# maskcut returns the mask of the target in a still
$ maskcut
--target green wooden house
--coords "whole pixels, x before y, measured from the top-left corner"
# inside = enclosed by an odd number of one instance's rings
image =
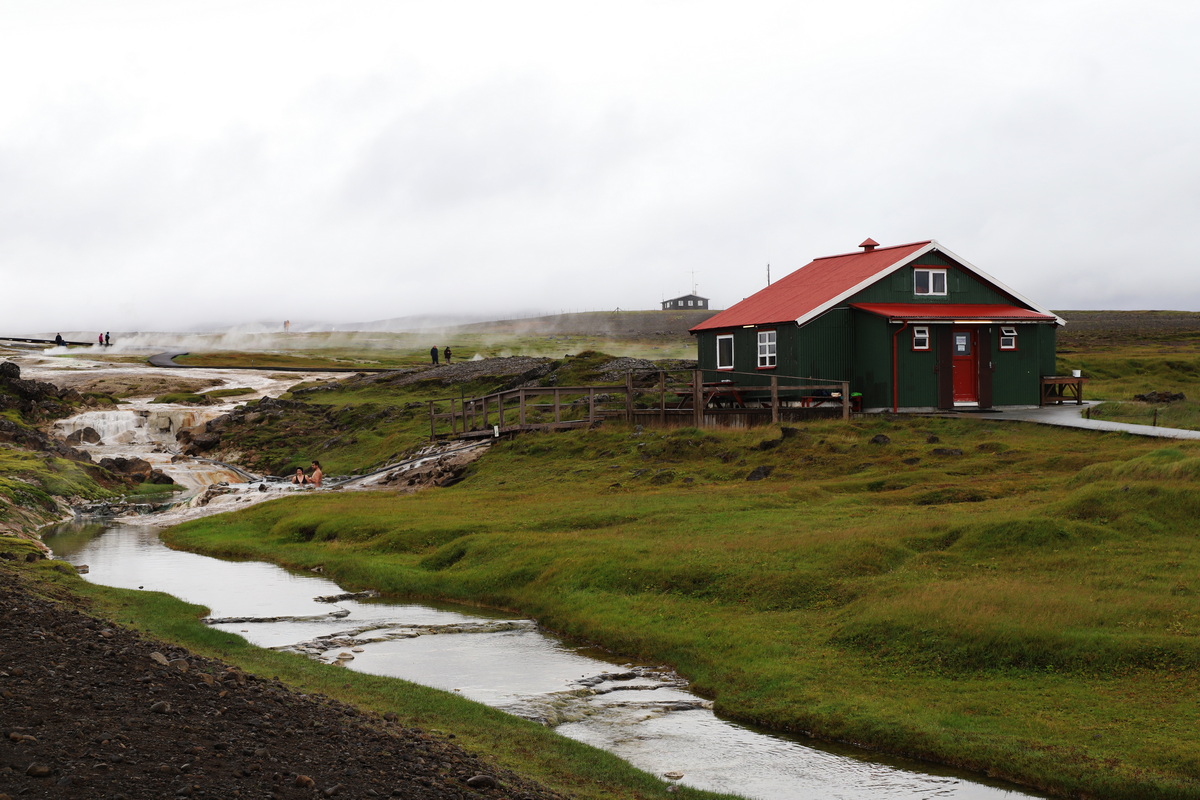
[[[849,382],[851,391],[860,394],[864,410],[922,410],[1039,405],[1042,377],[1055,374],[1056,328],[1065,321],[1028,300],[932,240],[884,248],[868,238],[857,252],[820,258],[691,329],[697,340],[699,364],[707,380],[730,380],[737,384],[766,385],[772,376]]]

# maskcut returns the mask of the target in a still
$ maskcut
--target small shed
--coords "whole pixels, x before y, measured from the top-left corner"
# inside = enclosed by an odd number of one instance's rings
[[[697,339],[699,366],[707,373],[737,373],[737,383],[768,384],[773,374],[850,382],[851,391],[861,394],[863,409],[909,411],[1039,405],[1043,377],[1055,374],[1056,330],[1064,321],[932,240],[882,248],[868,238],[857,252],[819,258],[689,330]]]
[[[668,300],[662,301],[662,310],[705,310],[709,308],[709,302],[708,298],[701,297],[695,294],[689,294],[684,296]]]

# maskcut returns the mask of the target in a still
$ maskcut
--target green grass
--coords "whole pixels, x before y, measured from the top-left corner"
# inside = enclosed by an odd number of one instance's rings
[[[229,397],[236,397],[248,394],[255,393],[255,389],[244,387],[213,390],[206,392],[171,392],[157,397],[150,402],[158,404],[208,405]]]
[[[848,424],[815,423],[780,441],[777,429],[745,433],[682,430],[640,434],[615,430],[525,436],[497,447],[457,487],[409,496],[374,494],[307,496],[185,525],[168,533],[173,544],[225,556],[266,558],[297,567],[318,566],[349,588],[373,587],[398,596],[459,600],[518,610],[565,634],[629,655],[670,662],[715,700],[719,711],[745,720],[987,771],[1059,793],[1114,797],[1194,797],[1200,789],[1199,713],[1192,699],[1200,686],[1200,554],[1193,523],[1200,511],[1194,484],[1200,452],[1195,445],[976,420],[918,419],[894,421],[879,417]],[[755,466],[773,467],[767,481],[744,480]],[[959,448],[963,456],[939,456],[934,448]],[[880,432],[892,439],[883,446],[869,443]]]
[[[162,640],[178,644],[196,653],[220,660],[267,679],[278,679],[298,690],[324,695],[379,714],[394,712],[406,725],[453,736],[457,745],[580,800],[641,800],[664,796],[666,783],[636,769],[612,755],[558,735],[544,727],[445,692],[391,678],[373,676],[250,645],[240,637],[204,625],[198,620],[209,611],[165,594],[117,589],[83,582],[65,562],[41,562],[21,567],[55,594],[79,598],[90,606],[90,612]],[[9,552],[19,559],[35,550],[31,543],[0,536],[0,553]],[[731,796],[680,787],[677,796],[694,800],[720,800]]]
[[[112,496],[116,493],[98,481],[97,476],[101,474],[99,468],[52,456],[0,446],[0,530],[19,529],[33,530],[52,521],[63,514],[58,502],[69,497],[91,499]]]

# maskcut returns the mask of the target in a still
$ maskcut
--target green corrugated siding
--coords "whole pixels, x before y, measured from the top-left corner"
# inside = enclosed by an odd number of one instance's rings
[[[1003,351],[999,349],[1000,325],[987,328],[991,340],[994,364],[993,383],[993,405],[1037,405],[1040,400],[1040,377],[1054,374],[1057,326],[1046,324],[1014,326],[1018,333],[1016,350]]]
[[[847,303],[1011,303],[1014,299],[977,279],[971,274],[955,267],[944,258],[934,258],[940,254],[929,254],[922,258],[920,264],[905,266],[894,273],[851,297]],[[947,295],[938,296],[914,295],[913,268],[922,266],[948,267],[947,282]]]

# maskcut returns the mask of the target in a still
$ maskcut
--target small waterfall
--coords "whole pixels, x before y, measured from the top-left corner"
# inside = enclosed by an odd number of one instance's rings
[[[215,418],[225,412],[208,409],[184,409],[173,407],[160,410],[156,409],[138,408],[84,412],[68,419],[57,422],[55,426],[58,433],[65,438],[76,432],[90,428],[96,432],[102,445],[174,445],[176,433],[182,428],[194,426]]]

